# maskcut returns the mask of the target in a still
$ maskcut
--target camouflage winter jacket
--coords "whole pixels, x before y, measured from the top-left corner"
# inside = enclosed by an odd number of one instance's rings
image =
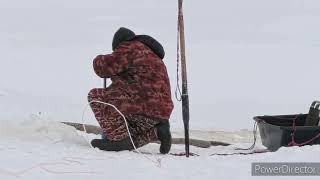
[[[171,97],[170,84],[166,68],[164,62],[146,45],[139,41],[132,40],[134,41],[126,41],[122,43],[116,48],[112,54],[106,55],[100,55],[95,58],[93,62],[94,71],[100,78],[111,78],[112,84],[107,88],[108,96],[105,100],[106,102],[114,104],[124,115],[133,114],[139,114],[154,118],[158,118],[167,120],[169,119],[173,109],[173,103]]]

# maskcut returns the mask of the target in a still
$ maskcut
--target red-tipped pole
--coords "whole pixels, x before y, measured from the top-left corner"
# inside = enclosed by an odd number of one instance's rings
[[[186,64],[185,49],[185,42],[184,27],[183,8],[183,0],[178,0],[178,7],[179,11],[178,16],[178,27],[179,33],[180,47],[181,63],[181,67],[182,87],[182,97],[181,95],[182,101],[182,112],[184,125],[185,135],[185,143],[186,157],[189,157],[190,153],[189,146],[189,118],[190,120],[189,111],[189,100],[188,93],[187,74]]]

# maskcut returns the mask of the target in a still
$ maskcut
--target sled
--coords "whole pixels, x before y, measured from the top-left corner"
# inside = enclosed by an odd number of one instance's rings
[[[309,114],[294,114],[290,115],[286,115],[264,116],[257,116],[253,118],[257,123],[260,133],[262,144],[266,147],[271,151],[277,151],[280,147],[285,146],[285,147],[292,146],[298,146],[309,145],[320,144],[320,126],[306,126],[306,121]]]

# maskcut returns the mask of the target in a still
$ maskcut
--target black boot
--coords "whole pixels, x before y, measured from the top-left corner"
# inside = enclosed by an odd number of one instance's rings
[[[91,145],[100,149],[100,150],[111,151],[115,151],[130,150],[134,149],[130,139],[129,137],[120,141],[110,141],[106,139],[94,139],[91,141]]]
[[[157,127],[157,131],[158,141],[159,139],[161,143],[160,148],[160,153],[165,154],[167,154],[170,150],[171,148],[172,138],[170,130],[170,126],[169,121],[163,121],[165,122],[161,122],[155,127]]]

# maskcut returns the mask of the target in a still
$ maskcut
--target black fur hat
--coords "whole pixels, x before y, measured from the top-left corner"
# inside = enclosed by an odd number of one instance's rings
[[[112,49],[114,50],[122,43],[120,42],[127,41],[128,41],[134,38],[135,37],[135,33],[129,29],[122,27],[119,29],[118,29],[114,35],[112,45]]]

